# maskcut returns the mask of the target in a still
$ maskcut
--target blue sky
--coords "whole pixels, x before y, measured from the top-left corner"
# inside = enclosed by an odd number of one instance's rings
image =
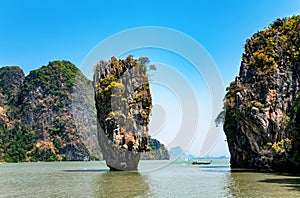
[[[171,1],[161,1],[155,0],[142,2],[137,0],[121,1],[108,0],[90,1],[62,1],[56,0],[36,1],[32,0],[24,1],[9,0],[0,2],[0,66],[7,65],[20,65],[26,73],[31,70],[45,64],[50,60],[67,59],[78,65],[92,48],[96,46],[99,42],[115,33],[131,28],[142,26],[161,26],[176,29],[190,35],[204,46],[214,59],[221,71],[226,84],[233,79],[238,69],[245,40],[257,31],[267,26],[275,19],[299,13],[300,9],[300,2],[296,0],[255,0],[247,1],[231,0],[221,1],[217,0]]]
[[[15,65],[21,66],[27,75],[30,70],[36,69],[52,60],[69,60],[79,67],[90,51],[100,42],[112,35],[131,28],[146,26],[159,26],[171,28],[182,32],[198,41],[207,51],[214,60],[222,76],[225,86],[234,79],[238,72],[245,41],[254,33],[267,26],[276,19],[300,13],[300,0],[253,0],[249,1],[233,0],[210,0],[160,1],[156,0],[146,1],[129,0],[125,1],[104,0],[94,1],[61,1],[57,0],[36,1],[32,0],[24,1],[9,0],[0,2],[0,66]],[[224,147],[224,142],[214,149],[215,154],[222,154]]]

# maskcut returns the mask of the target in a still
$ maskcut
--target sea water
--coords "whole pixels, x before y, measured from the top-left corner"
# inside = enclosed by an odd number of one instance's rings
[[[192,161],[140,161],[138,172],[110,172],[103,161],[79,162],[52,162],[4,164],[0,164],[0,197],[300,197],[300,177],[287,174],[263,173],[248,170],[236,169],[230,169],[228,159],[214,159],[211,165],[192,165]]]

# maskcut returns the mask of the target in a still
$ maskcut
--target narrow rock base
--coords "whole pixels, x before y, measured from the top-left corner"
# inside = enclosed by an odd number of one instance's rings
[[[141,155],[141,153],[134,151],[128,151],[127,149],[121,148],[112,143],[112,141],[107,138],[102,129],[98,127],[98,138],[100,146],[102,150],[103,156],[107,166],[109,167],[111,171],[137,171],[138,169],[138,165]]]

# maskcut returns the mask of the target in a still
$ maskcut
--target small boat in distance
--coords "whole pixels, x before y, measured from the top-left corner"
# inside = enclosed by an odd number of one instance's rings
[[[208,161],[205,161],[207,162],[201,161],[193,161],[192,164],[195,165],[208,165],[212,163],[212,160]]]

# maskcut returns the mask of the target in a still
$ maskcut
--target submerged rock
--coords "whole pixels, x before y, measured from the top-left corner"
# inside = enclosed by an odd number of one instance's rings
[[[227,89],[226,100],[225,104],[226,114],[224,124],[224,130],[227,137],[228,144],[231,155],[231,167],[256,168],[266,170],[291,172],[290,171],[300,172],[300,157],[299,153],[300,137],[300,94],[299,90],[300,74],[300,16],[294,16],[282,20],[278,19],[268,28],[253,35],[246,43],[239,74]]]
[[[147,143],[148,136],[147,134],[149,121],[149,116],[151,112],[152,102],[149,85],[148,78],[146,74],[148,59],[144,57],[135,60],[132,56],[128,56],[125,60],[117,60],[114,56],[108,62],[100,61],[96,66],[94,76],[95,99],[96,103],[98,126],[98,140],[108,167],[112,170],[137,170],[138,163],[142,152],[149,150]]]

